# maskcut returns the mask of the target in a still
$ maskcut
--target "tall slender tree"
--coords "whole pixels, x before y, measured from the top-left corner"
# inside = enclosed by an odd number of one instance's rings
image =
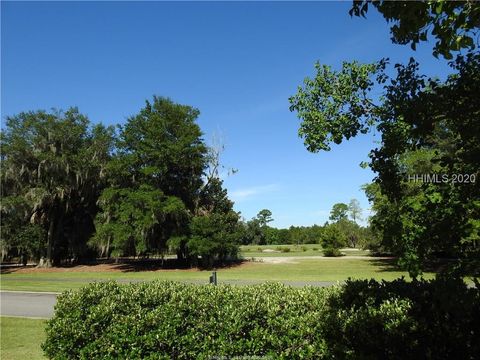
[[[348,215],[348,211],[349,209],[347,204],[343,203],[338,203],[334,204],[330,212],[330,216],[329,219],[334,222],[337,222],[343,219],[346,219]]]
[[[357,223],[357,220],[362,220],[362,209],[358,200],[356,199],[351,199],[348,205],[348,211],[350,215],[350,216],[355,223]]]

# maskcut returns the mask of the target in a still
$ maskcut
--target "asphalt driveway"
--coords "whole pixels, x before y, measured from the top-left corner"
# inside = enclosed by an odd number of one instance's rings
[[[3,316],[16,316],[38,318],[49,318],[53,316],[54,308],[57,294],[53,293],[25,292],[2,291],[0,293],[0,314]]]
[[[0,291],[0,316],[12,316],[38,318],[52,318],[54,311],[54,307],[58,293],[32,292],[6,291]],[[302,287],[307,285],[314,286],[324,287],[333,285],[336,282],[324,281],[309,282],[307,281],[284,281],[285,284],[296,287]],[[237,280],[235,281],[225,281],[221,283],[236,285],[252,285],[256,283],[260,283],[263,281],[255,281]]]

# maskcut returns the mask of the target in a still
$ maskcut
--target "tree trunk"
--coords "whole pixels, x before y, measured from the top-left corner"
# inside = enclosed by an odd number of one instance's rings
[[[63,259],[61,255],[65,256],[68,254],[61,254],[56,251],[55,251],[57,246],[58,247],[60,243],[59,239],[60,239],[63,229],[63,222],[64,216],[62,212],[58,213],[57,212],[58,218],[58,219],[55,224],[54,228],[55,230],[53,234],[52,247],[52,257],[51,262],[52,266],[56,266],[60,264]]]
[[[49,227],[47,235],[47,241],[46,258],[42,258],[37,266],[37,267],[44,268],[48,268],[52,267],[53,263],[52,261],[53,257],[53,246],[54,236],[55,226],[54,221],[55,220],[51,219],[49,225]]]
[[[53,263],[53,247],[55,228],[54,219],[51,219],[47,236],[47,252],[44,267],[52,267]]]
[[[110,236],[109,236],[107,241],[106,250],[106,258],[109,259],[110,257],[109,253],[110,251]]]

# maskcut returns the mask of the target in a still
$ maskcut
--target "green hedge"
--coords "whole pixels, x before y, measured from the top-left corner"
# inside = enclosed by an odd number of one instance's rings
[[[407,282],[400,279],[392,282],[377,282],[373,280],[348,281],[341,291],[332,296],[329,301],[329,308],[325,317],[324,340],[328,345],[332,357],[344,359],[480,359],[480,288],[468,288],[462,280],[446,279]]]
[[[441,281],[407,283],[403,280],[391,283],[352,281],[341,287],[319,288],[308,287],[300,289],[277,284],[268,284],[240,287],[230,286],[192,285],[169,282],[158,282],[124,285],[113,282],[92,284],[79,291],[67,292],[59,296],[54,316],[47,324],[47,339],[43,347],[47,356],[53,359],[220,359],[240,358],[287,359],[388,359],[420,358],[425,359],[474,359],[480,352],[478,343],[480,311],[478,289],[469,289],[461,282],[448,283]],[[445,287],[453,287],[453,292],[445,291]]]

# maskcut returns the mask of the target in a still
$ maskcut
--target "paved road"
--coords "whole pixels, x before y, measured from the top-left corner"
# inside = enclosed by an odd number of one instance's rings
[[[52,293],[19,292],[0,291],[0,314],[3,316],[14,316],[46,318],[50,318],[53,314],[53,309],[56,302],[56,294]]]
[[[12,291],[0,291],[0,315],[5,316],[33,317],[36,318],[51,318],[53,315],[57,293],[24,292]],[[284,284],[296,287],[302,287],[307,285],[323,287],[334,285],[336,282],[320,281],[311,282],[303,281],[285,281]],[[238,280],[236,281],[219,281],[219,283],[238,285],[252,285],[263,281],[258,281]],[[196,284],[200,282],[192,282]]]

